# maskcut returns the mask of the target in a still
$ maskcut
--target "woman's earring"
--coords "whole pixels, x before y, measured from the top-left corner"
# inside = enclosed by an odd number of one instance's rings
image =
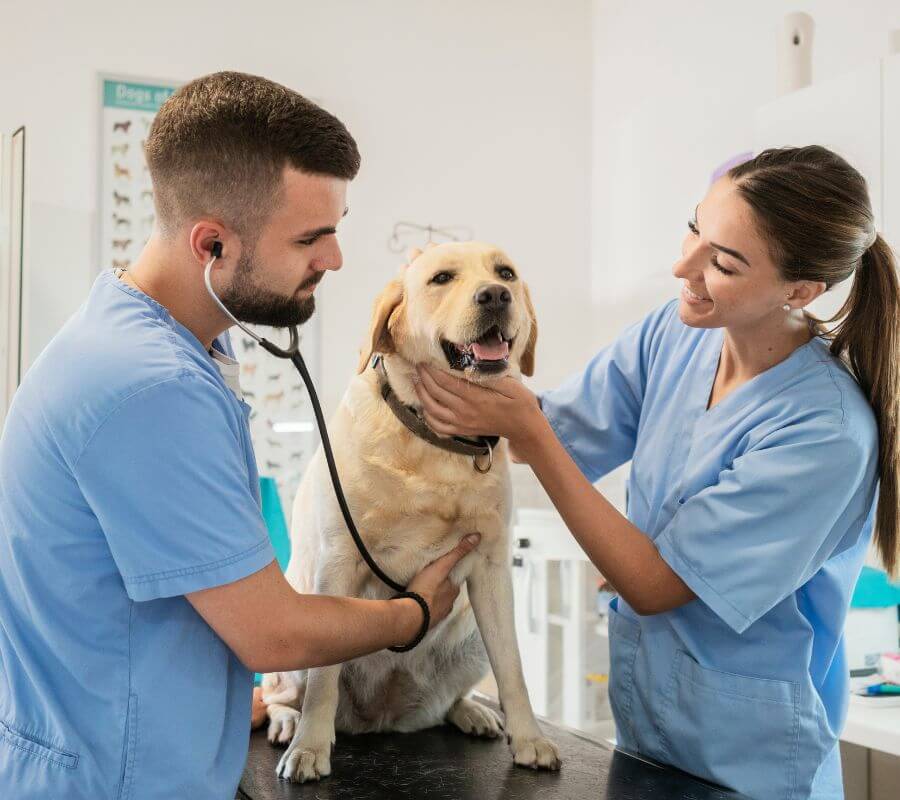
[[[791,307],[789,303],[785,303],[782,307],[785,312],[789,312],[791,309]]]

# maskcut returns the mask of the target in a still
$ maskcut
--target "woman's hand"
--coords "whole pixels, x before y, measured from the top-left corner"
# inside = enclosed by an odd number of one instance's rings
[[[420,380],[416,385],[416,391],[423,408],[425,420],[431,429],[442,435],[481,436],[498,435],[508,439],[517,461],[523,459],[528,442],[543,418],[536,396],[519,381],[510,377],[500,379],[488,386],[471,383],[446,372],[423,365],[417,367]]]

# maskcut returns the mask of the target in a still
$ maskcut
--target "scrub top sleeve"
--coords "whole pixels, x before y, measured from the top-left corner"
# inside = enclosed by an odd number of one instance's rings
[[[593,482],[632,458],[635,447],[638,427],[648,374],[657,344],[677,307],[677,300],[658,309],[640,322],[629,327],[611,344],[595,356],[583,371],[572,376],[557,388],[540,394],[539,399],[543,411],[555,433],[586,477]]]
[[[130,598],[140,601],[175,596],[236,581],[263,568],[275,558],[254,493],[240,430],[240,415],[222,389],[210,379],[187,373],[140,390],[122,402],[103,422],[83,450],[73,469],[86,500],[100,523]]]
[[[873,500],[875,453],[834,422],[805,421],[774,432],[753,449],[738,457],[720,475],[718,483],[684,500],[664,532],[654,541],[662,557],[703,602],[739,634],[808,581],[841,546],[849,531],[857,531],[857,540]],[[857,543],[845,541],[842,549]]]

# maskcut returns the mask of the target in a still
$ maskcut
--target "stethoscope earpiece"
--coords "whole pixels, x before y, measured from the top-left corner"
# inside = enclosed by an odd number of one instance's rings
[[[221,310],[234,324],[266,350],[277,357],[290,360],[299,354],[299,336],[296,326],[290,327],[289,332],[290,340],[287,348],[281,348],[255,333],[236,318],[222,302],[212,287],[211,272],[215,261],[221,256],[222,248],[221,242],[214,242],[210,249],[210,258],[206,265],[204,273],[204,281],[209,295]]]

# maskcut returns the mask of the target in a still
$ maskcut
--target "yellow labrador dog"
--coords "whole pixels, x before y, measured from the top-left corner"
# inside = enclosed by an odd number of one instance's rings
[[[466,697],[491,664],[497,680],[506,730],[516,765],[557,770],[560,762],[557,747],[541,734],[527,695],[514,628],[509,535],[511,493],[506,446],[500,441],[490,454],[473,455],[445,450],[416,428],[415,364],[425,363],[456,372],[463,379],[483,382],[502,375],[532,375],[537,328],[528,290],[511,261],[497,247],[473,242],[445,244],[412,253],[410,262],[376,301],[370,334],[358,369],[329,428],[348,503],[370,552],[392,579],[405,583],[430,562],[452,549],[462,535],[477,530],[483,537],[478,549],[460,561],[451,577],[463,586],[452,612],[409,653],[383,651],[337,666],[266,675],[262,686],[270,717],[269,740],[289,744],[276,769],[280,777],[307,782],[331,774],[330,758],[336,732],[415,731],[448,721],[467,734],[490,737],[501,736],[501,724],[494,712]],[[341,517],[320,447],[304,477],[293,508],[292,555],[286,576],[296,591],[383,599],[393,594],[369,570],[360,557]],[[374,353],[382,354],[376,369],[370,362]]]

